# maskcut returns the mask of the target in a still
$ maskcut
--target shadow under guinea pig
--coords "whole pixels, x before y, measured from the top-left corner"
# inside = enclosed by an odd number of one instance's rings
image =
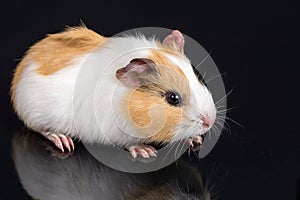
[[[106,166],[91,156],[82,144],[77,144],[76,149],[72,155],[68,155],[64,160],[60,157],[64,155],[53,156],[52,144],[36,133],[25,128],[14,136],[13,141],[13,160],[21,182],[24,188],[32,198],[36,199],[47,200],[70,199],[75,200],[89,199],[119,200],[123,199],[138,200],[166,200],[193,199],[206,200],[210,199],[209,192],[204,186],[200,175],[194,167],[185,165],[181,160],[157,171],[145,173],[127,173],[115,170]]]

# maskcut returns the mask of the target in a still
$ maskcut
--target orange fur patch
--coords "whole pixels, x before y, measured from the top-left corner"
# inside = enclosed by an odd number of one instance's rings
[[[101,36],[93,31],[90,30],[84,27],[80,27],[78,28],[70,28],[66,31],[61,33],[55,34],[50,35],[46,38],[32,47],[29,53],[33,53],[32,59],[40,66],[37,70],[39,74],[45,75],[49,75],[54,73],[70,65],[73,59],[79,56],[90,52],[94,49],[101,43],[105,40],[105,37]]]
[[[148,93],[137,90],[134,90],[129,97],[128,102],[127,109],[129,116],[134,124],[143,130],[139,132],[143,137],[147,137],[149,141],[160,142],[167,142],[171,140],[173,136],[174,132],[173,131],[176,125],[180,123],[182,119],[182,107],[177,107],[171,106],[161,97],[155,96]],[[162,126],[154,126],[159,124],[162,122]],[[154,106],[159,106],[155,110]],[[144,133],[151,133],[151,137],[150,135]],[[153,113],[150,115],[152,109]]]
[[[11,85],[10,91],[11,95],[11,99],[14,105],[15,99],[15,93],[17,84],[19,81],[23,73],[23,72],[27,65],[26,66],[26,62],[27,64],[26,59],[27,61],[26,56],[18,65],[15,71]]]
[[[166,56],[162,54],[164,52],[169,53],[172,51],[160,50],[151,50],[151,56],[148,58],[150,59],[156,63],[158,65],[159,65],[171,68],[171,69],[175,70],[179,73],[185,78],[187,78],[186,77],[183,71],[175,64],[169,60]]]
[[[29,62],[33,62],[40,66],[37,68],[37,72],[42,75],[46,76],[54,73],[64,68],[69,66],[75,58],[86,53],[90,52],[98,46],[98,45],[106,40],[106,38],[83,26],[79,27],[69,28],[65,31],[60,33],[54,34],[50,34],[44,39],[32,46],[26,53],[24,57],[17,67],[15,71],[11,86],[11,91],[12,99],[13,103],[15,99],[15,92],[16,86]]]

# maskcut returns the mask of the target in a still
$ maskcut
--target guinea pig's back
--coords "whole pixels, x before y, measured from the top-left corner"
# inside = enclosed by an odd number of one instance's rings
[[[78,27],[74,28],[70,28],[61,33],[51,34],[31,47],[17,67],[12,81],[11,92],[13,105],[20,118],[24,121],[26,125],[37,131],[48,129],[63,130],[69,132],[71,128],[70,120],[72,116],[72,97],[77,75],[79,70],[85,59],[86,55],[103,42],[106,38],[101,36],[85,27]]]

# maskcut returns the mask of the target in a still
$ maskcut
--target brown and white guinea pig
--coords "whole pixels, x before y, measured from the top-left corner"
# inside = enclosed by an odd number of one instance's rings
[[[75,146],[71,138],[77,138],[84,142],[108,144],[114,144],[128,149],[134,158],[139,154],[144,157],[156,156],[156,150],[146,143],[166,143],[196,137],[205,133],[211,128],[216,117],[216,109],[211,94],[205,86],[198,80],[188,59],[184,54],[184,37],[177,29],[164,39],[162,43],[154,39],[148,39],[143,36],[105,37],[98,34],[84,26],[79,27],[69,28],[63,32],[49,35],[32,46],[18,65],[14,74],[11,89],[12,100],[15,111],[28,127],[40,133],[50,140],[63,151],[65,146],[69,151]]]

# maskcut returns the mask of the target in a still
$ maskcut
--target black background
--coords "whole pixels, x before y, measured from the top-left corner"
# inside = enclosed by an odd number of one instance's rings
[[[229,107],[236,107],[227,115],[243,125],[245,129],[229,121],[231,131],[224,132],[214,149],[202,162],[212,163],[205,173],[212,173],[222,180],[218,186],[223,199],[299,199],[300,171],[300,135],[298,127],[299,119],[298,115],[299,103],[297,95],[299,91],[298,75],[299,69],[299,49],[300,23],[299,8],[296,3],[284,1],[278,2],[258,2],[200,1],[196,3],[190,3],[186,1],[174,2],[162,2],[144,1],[134,2],[98,1],[94,3],[83,1],[76,3],[72,1],[59,2],[49,1],[12,1],[1,4],[1,38],[1,64],[0,93],[1,111],[0,147],[1,151],[0,178],[0,199],[25,199],[26,194],[18,180],[11,158],[11,137],[21,124],[12,110],[8,94],[9,86],[14,68],[28,47],[49,33],[61,32],[66,25],[71,26],[80,24],[80,19],[90,28],[99,33],[109,36],[131,28],[151,26],[178,29],[198,41],[211,55],[221,72],[227,74],[223,77],[227,91],[234,88],[233,92],[228,98]]]

